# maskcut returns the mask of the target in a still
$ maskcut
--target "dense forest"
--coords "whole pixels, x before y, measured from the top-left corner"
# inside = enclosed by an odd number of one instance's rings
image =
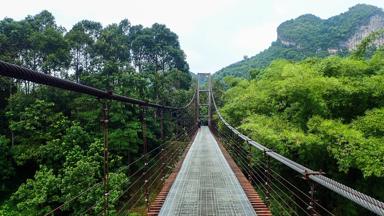
[[[347,55],[350,51],[348,41],[356,34],[360,36],[360,32],[365,35],[365,31],[372,32],[384,27],[384,13],[382,9],[374,6],[362,4],[359,4],[351,8],[346,12],[326,19],[322,19],[314,15],[310,14],[303,15],[295,19],[286,21],[279,25],[277,29],[277,40],[273,42],[269,48],[256,55],[230,65],[222,69],[215,73],[214,77],[219,80],[228,75],[250,78],[250,71],[254,68],[263,68],[269,65],[275,59],[302,60],[308,57],[325,57],[329,55],[337,54],[343,56]]]
[[[43,215],[85,189],[102,181],[103,165],[103,147],[100,123],[101,103],[95,98],[80,94],[35,84],[31,82],[0,77],[0,215]],[[99,22],[84,20],[77,23],[68,31],[56,24],[54,16],[46,10],[38,14],[19,21],[7,18],[0,21],[0,59],[24,67],[79,83],[110,91],[114,93],[163,104],[177,106],[184,105],[192,96],[192,80],[184,53],[180,47],[177,35],[164,25],[154,23],[150,28],[132,24],[126,20],[103,27]],[[118,196],[122,193],[124,184],[130,181],[126,173],[116,169],[140,156],[142,149],[140,118],[140,108],[116,102],[110,103],[109,138],[111,152],[110,159],[110,206],[112,210]],[[102,205],[102,187],[98,187],[61,210],[64,214],[79,215],[91,204]],[[147,110],[148,114],[145,120],[147,124],[147,134],[149,146],[159,145],[160,137],[156,111]],[[166,136],[172,136],[173,124],[165,122]]]
[[[224,94],[222,112],[229,123],[255,140],[299,163],[316,170],[324,170],[328,176],[380,200],[384,200],[384,129],[383,125],[384,117],[384,49],[380,48],[369,58],[365,58],[369,42],[377,38],[377,32],[363,41],[356,52],[349,56],[345,57],[308,58],[302,61],[296,62],[285,60],[277,60],[263,70],[253,70],[250,79],[231,77],[223,78],[228,89]],[[364,215],[368,214],[357,207],[336,196],[328,195],[326,204],[332,204],[327,207],[336,215]]]

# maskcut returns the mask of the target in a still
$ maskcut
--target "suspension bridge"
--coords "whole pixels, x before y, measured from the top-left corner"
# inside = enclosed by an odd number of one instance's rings
[[[100,182],[82,191],[51,210],[47,215],[71,215],[65,209],[97,188],[102,188],[102,203],[84,203],[84,211],[79,215],[220,215],[256,215],[260,216],[275,215],[336,215],[332,208],[332,203],[327,203],[327,196],[337,196],[363,209],[369,214],[384,215],[384,203],[327,177],[324,171],[313,170],[285,157],[244,135],[226,121],[221,114],[216,103],[210,75],[202,73],[198,74],[197,86],[193,97],[185,106],[179,107],[167,106],[124,96],[30,70],[19,66],[0,61],[0,75],[89,95],[98,98],[100,102],[102,131],[104,140],[103,157],[104,171]],[[141,154],[138,158],[123,167],[118,169],[126,173],[129,178],[122,193],[112,197],[110,193],[109,138],[109,105],[111,101],[134,105],[140,109],[140,117],[143,146]],[[154,113],[158,116],[162,143],[152,147],[148,145],[147,134],[146,116]],[[164,137],[164,119],[171,121],[176,125],[174,135],[168,138]],[[289,170],[291,174],[285,176],[281,170]],[[201,80],[205,80],[205,85],[200,85]]]

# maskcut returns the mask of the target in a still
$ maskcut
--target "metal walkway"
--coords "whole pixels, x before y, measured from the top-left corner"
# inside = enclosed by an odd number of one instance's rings
[[[164,204],[160,212],[159,216],[188,215],[256,215],[254,210],[239,182],[224,157],[217,143],[208,127],[203,126],[199,131],[187,155],[179,173],[169,192]]]

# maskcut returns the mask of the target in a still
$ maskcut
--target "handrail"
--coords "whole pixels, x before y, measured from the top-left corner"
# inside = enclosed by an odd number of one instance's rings
[[[375,213],[379,215],[384,215],[384,203],[369,196],[351,188],[325,176],[320,172],[316,172],[283,156],[279,154],[259,143],[251,139],[247,136],[243,134],[233,127],[224,119],[216,105],[216,104],[212,89],[211,90],[211,95],[214,107],[220,120],[224,123],[224,125],[244,141],[262,151],[266,154],[297,172],[306,177],[336,193],[346,198]]]
[[[38,72],[13,64],[8,63],[0,60],[0,75],[3,76],[30,81],[36,83],[42,84],[59,88],[71,91],[82,93],[100,98],[101,99],[108,99],[122,102],[132,104],[149,107],[165,109],[172,110],[177,110],[186,108],[191,102],[185,106],[181,107],[166,106],[129,97],[115,94],[109,91],[102,90],[89,86],[77,83],[67,80],[59,78],[46,74]],[[193,101],[193,97],[191,101]]]

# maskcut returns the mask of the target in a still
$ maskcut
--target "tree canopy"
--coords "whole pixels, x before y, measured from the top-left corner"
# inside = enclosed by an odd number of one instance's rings
[[[99,185],[95,189],[81,196],[73,203],[60,209],[64,215],[83,215],[91,205],[95,205],[95,213],[101,209],[103,196],[102,182],[103,168],[103,153],[102,134],[100,130],[100,118],[101,102],[92,97],[36,84],[26,81],[0,77],[0,179],[0,215],[43,215],[88,188]],[[57,24],[53,15],[47,11],[42,12],[19,21],[7,18],[0,21],[0,60],[13,63],[41,72],[123,95],[173,106],[183,106],[193,95],[192,80],[184,53],[180,46],[177,35],[164,25],[156,23],[149,27],[131,24],[127,19],[103,27],[100,23],[89,20],[83,20],[77,23],[68,31]],[[140,167],[132,167],[130,171],[116,169],[140,157],[143,150],[142,129],[140,123],[140,108],[116,102],[111,102],[109,106],[110,156],[110,201],[111,215],[127,183],[132,180],[127,175]],[[158,112],[147,111],[146,121],[149,147],[153,148],[161,144]],[[169,137],[173,135],[175,126],[167,119],[164,124],[165,136]]]

